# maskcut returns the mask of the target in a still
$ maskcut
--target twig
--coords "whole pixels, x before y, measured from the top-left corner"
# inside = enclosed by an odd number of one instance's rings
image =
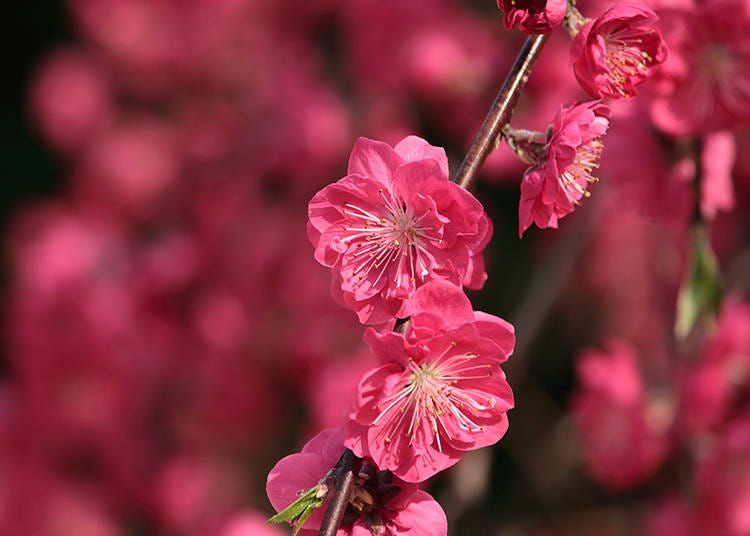
[[[544,35],[536,35],[527,38],[511,70],[505,80],[495,99],[466,156],[456,174],[454,181],[464,188],[470,188],[479,170],[494,146],[503,126],[509,122],[521,90],[525,84],[533,66],[548,36]]]
[[[319,536],[334,536],[340,526],[348,504],[357,471],[362,460],[354,455],[351,450],[345,449],[338,463],[338,468],[335,478],[336,482],[332,491],[330,500],[320,527]]]

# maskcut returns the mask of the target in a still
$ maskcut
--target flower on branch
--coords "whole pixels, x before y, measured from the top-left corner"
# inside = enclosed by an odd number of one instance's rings
[[[359,456],[372,458],[379,467],[388,469],[405,481],[421,482],[457,462],[465,452],[495,443],[504,435],[508,426],[507,411],[513,407],[513,394],[500,367],[512,352],[515,341],[513,326],[500,318],[473,310],[468,299],[460,289],[445,282],[433,281],[417,290],[414,300],[414,311],[405,335],[389,331],[379,333],[370,327],[364,338],[382,364],[364,375],[352,403],[345,428],[345,444]]]
[[[338,536],[445,536],[447,532],[447,522],[445,514],[439,504],[427,493],[418,489],[416,485],[402,481],[387,470],[381,470],[366,459],[356,477]],[[269,499],[276,510],[281,512],[311,490],[317,487],[335,465],[344,448],[342,430],[331,428],[323,431],[310,440],[299,453],[289,455],[278,462],[269,474],[266,489]],[[314,536],[318,534],[327,500],[307,518],[303,528],[297,527],[299,536]]]
[[[567,0],[497,0],[498,7],[504,14],[504,26],[509,30],[518,25],[519,30],[527,34],[539,34],[548,33],[561,24],[566,12]]]
[[[519,236],[534,222],[540,228],[557,228],[559,218],[571,213],[584,197],[589,197],[588,184],[599,180],[591,174],[598,166],[603,146],[602,137],[608,129],[610,112],[607,106],[598,101],[562,106],[551,126],[551,133],[537,165],[533,166],[525,173],[521,185],[521,196],[519,208]]]
[[[636,87],[644,82],[667,57],[667,48],[659,31],[655,26],[659,19],[655,13],[646,7],[633,3],[618,3],[603,14],[584,25],[577,34],[571,48],[571,59],[576,77],[582,88],[593,96],[616,99],[633,97],[637,95]]]
[[[323,189],[314,196],[309,205],[308,235],[315,248],[315,259],[333,270],[332,292],[343,305],[354,310],[363,324],[382,324],[394,318],[410,316],[409,301],[417,288],[432,279],[442,279],[471,288],[480,288],[486,279],[482,252],[491,235],[491,223],[479,202],[471,194],[448,179],[448,162],[444,151],[415,136],[409,136],[393,147],[381,142],[364,138],[358,138],[351,154],[347,176]]]

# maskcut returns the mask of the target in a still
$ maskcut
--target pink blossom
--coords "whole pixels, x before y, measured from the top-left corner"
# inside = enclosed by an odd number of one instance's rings
[[[465,452],[495,443],[503,436],[508,427],[507,411],[513,407],[513,395],[500,366],[511,354],[515,340],[513,326],[497,317],[472,310],[469,300],[458,288],[444,282],[434,281],[416,290],[414,309],[405,337],[390,330],[380,334],[371,328],[365,333],[366,342],[382,364],[363,376],[352,404],[346,425],[346,445],[358,455],[372,458],[379,467],[389,469],[407,482],[420,482],[456,463]]]
[[[478,201],[470,193],[448,180],[448,165],[445,152],[414,136],[408,136],[393,148],[382,142],[361,138],[356,142],[350,158],[347,176],[317,193],[309,203],[308,235],[315,247],[315,257],[320,263],[333,269],[332,289],[335,297],[346,306],[356,311],[361,322],[368,324],[383,323],[394,317],[407,317],[410,313],[408,301],[418,287],[433,279],[444,279],[456,284],[479,289],[486,279],[482,251],[491,234],[491,224]]]
[[[92,143],[77,172],[77,180],[84,195],[91,195],[93,200],[109,207],[139,214],[161,206],[155,202],[178,180],[180,169],[174,134],[167,125],[153,119],[138,119],[101,132]]]
[[[658,18],[654,12],[646,7],[633,3],[618,3],[602,15],[584,25],[576,36],[571,48],[571,59],[576,77],[583,88],[593,96],[616,99],[637,96],[636,86],[642,84],[667,57],[667,49],[659,31],[655,28]]]
[[[566,12],[567,0],[497,0],[498,7],[504,14],[504,26],[509,30],[518,25],[520,31],[529,34],[536,34],[549,33],[562,22]]]
[[[598,181],[591,174],[598,164],[603,148],[601,139],[609,125],[609,108],[597,100],[586,103],[569,105],[560,108],[551,127],[551,134],[545,146],[543,155],[537,164],[527,170],[521,184],[521,197],[519,209],[519,236],[534,222],[540,228],[557,228],[559,218],[571,213],[584,197],[589,197],[588,183]]]
[[[750,34],[747,30],[750,23],[750,13],[746,2],[739,0],[721,0],[687,5],[661,11],[664,36],[670,46],[670,57],[662,66],[654,79],[654,86],[659,96],[652,101],[652,117],[657,126],[668,133],[679,136],[700,134],[735,128],[750,120]]]
[[[439,504],[427,493],[418,489],[416,485],[405,482],[393,476],[389,471],[381,470],[365,460],[357,478],[342,526],[336,536],[364,536],[374,534],[385,536],[443,536],[447,534],[447,520]],[[299,498],[299,494],[316,486],[334,466],[344,449],[342,430],[330,428],[323,431],[310,440],[299,453],[290,455],[279,461],[269,473],[266,490],[271,503],[278,512],[282,510]],[[313,536],[317,534],[327,503],[315,510],[298,533],[302,536]]]
[[[656,471],[666,456],[668,445],[667,432],[672,420],[672,405],[667,397],[651,397],[647,394],[638,368],[637,357],[629,346],[621,342],[612,342],[605,351],[589,350],[581,356],[577,368],[581,385],[572,402],[572,416],[580,437],[585,461],[592,475],[606,487],[617,490],[626,489],[644,481]]]
[[[306,397],[310,415],[310,425],[312,429],[319,430],[324,428],[340,426],[343,422],[346,414],[349,402],[354,393],[359,380],[373,365],[373,357],[364,347],[362,350],[346,355],[341,359],[332,359],[328,362],[320,364],[312,376]]]

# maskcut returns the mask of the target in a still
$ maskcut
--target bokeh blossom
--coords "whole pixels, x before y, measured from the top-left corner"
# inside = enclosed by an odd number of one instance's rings
[[[667,57],[667,48],[656,25],[659,19],[653,11],[639,4],[623,2],[616,4],[602,15],[586,23],[578,32],[571,47],[571,60],[577,80],[586,91],[595,97],[612,98],[616,99],[634,97],[638,94],[636,87],[644,82]]]
[[[364,374],[352,404],[346,426],[346,445],[358,455],[372,458],[379,467],[389,469],[407,482],[420,482],[456,463],[465,452],[495,443],[503,436],[508,427],[507,411],[513,407],[513,395],[500,366],[511,354],[515,340],[513,327],[500,318],[472,310],[470,303],[461,290],[447,283],[434,281],[418,289],[415,296],[415,308],[405,336],[391,331],[379,333],[370,327],[365,338],[381,365]]]
[[[410,313],[409,301],[417,288],[432,279],[443,279],[472,288],[481,288],[486,278],[482,251],[491,236],[491,224],[480,203],[469,193],[448,180],[448,165],[445,151],[411,135],[393,147],[381,142],[360,138],[353,148],[346,177],[318,192],[309,203],[308,235],[315,247],[315,258],[333,271],[332,291],[339,301],[356,312],[361,322],[368,324],[381,324],[395,317],[407,317]]]
[[[668,431],[671,424],[673,412],[667,398],[650,397],[638,368],[638,361],[632,349],[625,343],[612,341],[604,351],[589,350],[580,357],[577,367],[581,387],[572,402],[572,416],[580,436],[585,460],[589,469],[599,482],[611,489],[626,489],[642,482],[654,473],[665,458],[669,445]]]
[[[364,536],[372,534],[383,536],[445,536],[447,532],[447,523],[445,515],[439,504],[427,493],[418,489],[416,485],[405,482],[365,460],[356,477],[354,487],[341,528],[337,531],[337,536]],[[344,447],[341,429],[332,428],[324,430],[310,440],[299,453],[290,455],[280,460],[270,472],[267,483],[267,494],[275,509],[281,511],[299,498],[300,494],[316,486],[335,465]],[[313,536],[317,534],[327,502],[315,510],[298,533],[302,536]]]
[[[602,137],[609,127],[609,108],[597,100],[587,103],[568,105],[560,108],[551,126],[551,133],[537,164],[527,170],[521,184],[521,196],[519,208],[519,236],[534,222],[540,228],[557,228],[559,219],[572,212],[582,199],[589,196],[588,184],[599,180],[592,174],[598,166],[603,147]]]
[[[746,2],[727,0],[674,6],[660,11],[664,35],[670,47],[670,57],[662,66],[655,78],[658,95],[652,102],[652,118],[659,128],[672,135],[696,135],[734,128],[750,120],[750,33],[746,30],[750,24],[750,9]]]

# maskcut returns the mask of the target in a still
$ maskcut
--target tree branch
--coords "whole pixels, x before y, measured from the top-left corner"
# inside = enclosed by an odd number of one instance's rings
[[[527,38],[511,70],[505,80],[495,99],[466,156],[456,174],[454,181],[464,188],[470,188],[474,181],[479,170],[489,154],[494,147],[504,125],[509,122],[521,91],[525,84],[536,60],[547,39],[548,35],[535,35]]]
[[[334,536],[340,526],[348,504],[357,471],[362,460],[354,455],[351,450],[345,449],[337,464],[338,468],[335,475],[335,484],[322,522],[320,527],[319,536]]]

